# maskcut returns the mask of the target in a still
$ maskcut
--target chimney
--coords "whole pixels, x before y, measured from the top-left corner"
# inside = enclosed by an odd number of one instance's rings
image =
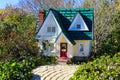
[[[40,27],[43,22],[45,15],[45,11],[43,10],[39,10],[38,19],[38,28],[40,28]]]

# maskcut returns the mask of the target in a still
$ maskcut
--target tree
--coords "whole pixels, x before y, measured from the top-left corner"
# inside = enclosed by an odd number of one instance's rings
[[[76,2],[76,0],[21,0],[20,3],[20,5],[22,9],[30,12],[36,15],[37,15],[39,9],[48,8],[64,8],[71,7],[75,6]],[[78,1],[79,0],[77,0],[77,1]]]
[[[112,4],[107,2],[106,0],[95,0],[91,1],[89,0],[85,0],[84,5],[83,3],[83,7],[93,7],[94,9],[94,49],[95,53],[99,50],[100,46],[101,43],[105,40],[106,40],[108,35],[109,35],[113,28],[114,23],[115,25],[114,21],[114,18],[116,17],[112,16],[116,13],[117,9],[116,11],[116,3],[112,3]]]
[[[34,25],[35,27],[35,17],[32,15],[20,14],[22,13],[18,12],[20,11],[15,9],[14,11],[10,12],[10,14],[6,15],[4,19],[0,23],[1,27],[0,25],[1,29],[0,27],[0,48],[2,51],[3,56],[5,55],[9,55],[9,54],[13,56],[15,58],[19,58],[25,56],[23,57],[27,57],[27,55],[35,55],[37,52],[38,51],[37,48],[36,42],[34,38],[35,32]]]

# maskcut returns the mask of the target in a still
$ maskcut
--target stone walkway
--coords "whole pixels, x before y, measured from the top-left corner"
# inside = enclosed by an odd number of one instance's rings
[[[33,70],[32,73],[34,74],[33,79],[34,80],[69,80],[69,78],[73,76],[74,72],[77,70],[78,66],[79,65],[73,65],[61,64],[57,64],[55,65],[49,65],[41,66]]]

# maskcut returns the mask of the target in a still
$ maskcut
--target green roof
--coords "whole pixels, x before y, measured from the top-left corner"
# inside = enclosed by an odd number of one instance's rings
[[[60,14],[55,11],[56,10],[50,9],[54,15],[57,21],[61,28],[63,33],[67,38],[73,45],[75,44],[74,40],[73,40],[65,29],[63,24],[59,15]],[[59,36],[58,35],[58,37],[59,37]]]
[[[47,16],[50,10],[52,11],[58,22],[62,30],[62,31],[69,40],[74,44],[74,40],[91,40],[93,39],[92,30],[93,32],[92,26],[93,28],[94,13],[94,9],[92,8],[57,8],[53,9],[44,9],[45,11],[45,16]],[[68,31],[68,29],[70,26],[75,17],[78,12],[80,13],[87,26],[89,30],[90,31]]]
[[[53,9],[57,11],[65,17],[71,22],[72,22],[74,18],[77,13],[78,12],[82,14],[91,20],[93,20],[94,13],[93,15],[94,11],[93,13],[94,9],[92,8],[62,8],[64,9],[60,8],[54,8],[56,9]],[[50,9],[43,9],[47,12],[46,13],[47,15]],[[88,19],[85,19],[83,16],[84,20],[86,20]]]

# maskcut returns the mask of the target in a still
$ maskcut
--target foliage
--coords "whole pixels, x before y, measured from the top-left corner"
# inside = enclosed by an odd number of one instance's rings
[[[1,27],[0,30],[0,44],[1,56],[0,54],[1,59],[7,55],[11,55],[13,57],[18,59],[19,58],[23,56],[32,55],[36,55],[38,50],[37,49],[37,45],[35,39],[34,40],[35,32],[34,26],[35,24],[35,17],[31,15],[28,15],[20,13],[19,10],[15,10],[15,11],[13,10],[12,12],[8,12],[11,14],[5,16],[5,19],[4,17],[3,21],[0,22]]]
[[[90,62],[86,63],[82,63],[80,64],[78,69],[74,74],[74,76],[70,79],[73,80],[95,80],[93,79],[98,80],[119,80],[120,78],[120,52],[118,53],[117,53],[112,57],[111,57],[108,55],[101,56],[100,58],[97,58]]]
[[[23,61],[13,60],[15,59],[11,60],[7,60],[3,62],[0,62],[0,80],[30,80],[30,79],[32,75],[31,76],[31,71],[34,67],[35,69],[35,66],[47,64],[55,64],[56,62],[56,61],[55,57],[43,57],[39,58],[41,57],[31,56],[26,57],[28,58],[21,60]]]
[[[24,60],[20,62],[18,62],[14,60],[10,61],[0,62],[0,80],[29,80],[31,77],[31,69],[35,67],[35,64],[33,62],[28,60]]]
[[[120,34],[119,36],[120,32],[120,26],[119,28],[120,22],[120,17],[119,13],[120,15],[120,10],[118,10],[114,13],[113,17],[114,17],[112,22],[113,26],[112,24],[113,29],[111,30],[111,34],[110,32],[106,38],[106,40],[102,41],[100,45],[99,44],[98,54],[103,53],[112,54],[110,53],[114,54],[115,54],[115,53],[120,51],[120,43],[119,45],[120,41]]]
[[[24,10],[28,12],[30,12],[35,15],[37,15],[37,14],[39,10],[39,9],[48,8],[70,8],[74,6],[76,6],[77,3],[81,3],[79,2],[83,0],[21,0],[19,4],[20,4],[22,10]]]
[[[91,0],[86,0],[83,5],[83,7],[93,7],[94,9],[94,52],[97,53],[99,52],[102,53],[98,50],[100,50],[101,46],[106,39],[107,42],[108,37],[112,32],[110,31],[114,30],[112,29],[116,27],[116,23],[117,24],[119,23],[114,21],[118,19],[118,21],[120,21],[119,14],[115,14],[119,12],[117,11],[120,11],[120,9],[118,9],[118,6],[119,2],[117,2],[114,0],[110,1],[112,0],[95,0],[89,1]],[[97,55],[99,55],[98,53]]]
[[[56,58],[54,57],[47,57],[39,55],[37,47],[37,44],[35,40],[35,28],[34,30],[35,22],[35,17],[32,15],[28,15],[19,11],[19,9],[15,9],[9,8],[11,9],[7,9],[4,14],[2,12],[2,15],[6,15],[5,16],[1,18],[0,23],[0,57],[0,80],[30,80],[31,76],[31,70],[37,66],[40,65],[56,63]]]

